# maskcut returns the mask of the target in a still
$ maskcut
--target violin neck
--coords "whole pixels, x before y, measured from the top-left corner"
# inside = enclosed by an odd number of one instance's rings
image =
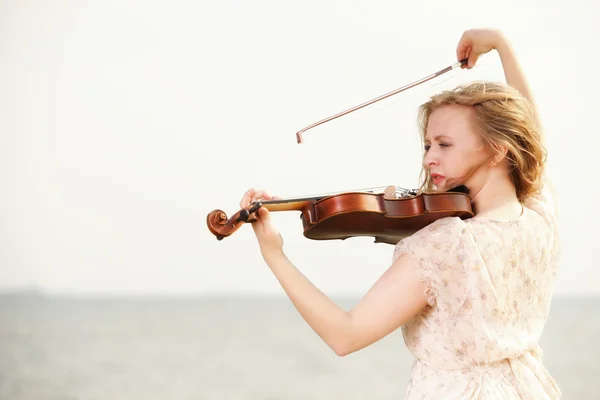
[[[312,201],[316,201],[320,199],[320,197],[311,197],[309,198],[304,197],[300,198],[293,198],[277,200],[264,200],[260,202],[263,207],[270,211],[300,211],[304,209],[308,203]]]

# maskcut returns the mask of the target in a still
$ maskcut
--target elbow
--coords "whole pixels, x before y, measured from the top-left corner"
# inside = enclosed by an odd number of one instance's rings
[[[344,357],[348,355],[353,353],[355,351],[353,351],[346,349],[334,349],[335,354],[339,357]]]
[[[352,320],[352,316],[348,314],[348,317],[343,325],[339,326],[332,335],[328,336],[325,341],[337,356],[344,357],[353,353],[359,350],[365,346],[365,341],[361,334],[360,330],[358,330]]]
[[[330,347],[336,355],[340,357],[344,357],[353,353],[360,349],[358,348],[360,347],[355,346],[355,344],[351,342],[345,341],[347,342],[342,342],[334,344],[331,344]]]
[[[349,349],[344,347],[331,347],[334,353],[339,357],[344,357],[352,353],[353,352]]]

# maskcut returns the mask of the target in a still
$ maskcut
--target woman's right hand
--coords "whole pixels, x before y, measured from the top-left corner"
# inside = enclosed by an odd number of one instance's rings
[[[464,32],[457,46],[456,53],[458,61],[465,59],[469,59],[467,65],[463,65],[460,67],[470,69],[474,67],[479,57],[484,54],[494,49],[497,49],[505,40],[503,35],[498,29],[472,29]]]

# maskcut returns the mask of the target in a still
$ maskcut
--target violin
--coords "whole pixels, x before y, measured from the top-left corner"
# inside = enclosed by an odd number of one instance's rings
[[[261,206],[271,211],[300,211],[303,228],[303,233],[306,238],[316,240],[330,240],[361,236],[373,237],[376,243],[396,244],[402,239],[440,218],[449,217],[470,218],[474,215],[467,187],[460,186],[445,192],[420,192],[416,190],[396,189],[393,196],[386,192],[378,193],[372,189],[276,200],[268,200],[255,202],[237,212],[229,219],[224,211],[218,209],[211,211],[207,216],[208,229],[220,240],[231,235],[244,224],[256,221],[255,213]],[[296,133],[297,144],[303,142],[303,133],[317,126],[367,106],[427,81],[466,64],[469,59],[464,59],[456,63],[426,77],[354,107],[312,124]]]
[[[440,218],[448,217],[471,218],[474,214],[467,188],[463,185],[446,192],[419,193],[415,190],[397,189],[393,198],[387,193],[376,193],[372,190],[345,192],[335,194],[253,202],[249,206],[238,211],[230,218],[221,210],[214,210],[207,215],[207,223],[209,230],[220,240],[231,235],[245,223],[257,221],[253,214],[262,206],[271,211],[300,211],[303,228],[303,233],[306,238],[316,240],[330,240],[361,236],[374,237],[376,243],[385,243],[394,245],[404,238]]]

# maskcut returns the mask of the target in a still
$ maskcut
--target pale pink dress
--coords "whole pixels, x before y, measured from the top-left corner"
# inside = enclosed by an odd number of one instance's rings
[[[553,202],[546,188],[540,196],[525,203],[523,214],[514,221],[503,221],[476,217],[465,221],[455,218],[446,218],[439,220],[395,245],[393,260],[406,251],[419,263],[418,274],[426,284],[426,296],[429,306],[402,328],[405,343],[415,358],[407,388],[405,400],[449,399],[558,399],[561,395],[559,388],[542,363],[542,353],[538,344],[548,314],[558,269],[559,237]]]

